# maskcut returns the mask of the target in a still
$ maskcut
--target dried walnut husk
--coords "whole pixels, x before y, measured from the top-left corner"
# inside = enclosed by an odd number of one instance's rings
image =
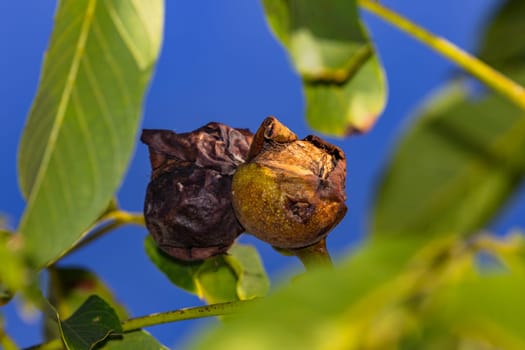
[[[240,165],[233,177],[233,206],[238,219],[248,232],[277,248],[294,249],[310,246],[322,241],[333,227],[341,221],[347,211],[345,189],[346,165],[345,155],[341,149],[315,136],[310,135],[299,141],[296,135],[272,116],[264,120],[254,137],[246,163]]]
[[[245,161],[253,135],[246,129],[235,129],[221,123],[210,123],[192,132],[178,134],[168,130],[143,130],[141,141],[148,145],[152,170],[151,179],[147,189],[144,210],[146,226],[159,247],[169,255],[182,260],[201,260],[226,252],[237,236],[244,231],[233,211],[231,200],[231,189],[232,177],[237,167]]]

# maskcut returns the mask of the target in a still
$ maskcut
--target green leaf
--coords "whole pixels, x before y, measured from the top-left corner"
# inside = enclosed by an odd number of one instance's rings
[[[525,42],[522,38],[521,34],[525,32],[525,2],[521,0],[509,0],[501,3],[502,5],[495,14],[484,34],[479,57],[489,64],[499,69],[519,68],[525,66]]]
[[[0,229],[0,307],[11,300],[13,293],[22,289],[28,284],[29,278],[29,274],[25,265],[20,249],[21,246],[19,238],[7,231]]]
[[[171,258],[158,249],[152,238],[148,236],[145,241],[145,250],[150,259],[168,278],[175,285],[189,292],[197,295],[209,303],[214,303],[238,300],[245,300],[266,295],[269,288],[269,281],[256,249],[250,246],[235,244],[230,250],[228,255],[214,257],[204,261],[196,262],[186,262]]]
[[[154,265],[175,285],[193,294],[197,294],[197,288],[194,281],[194,276],[202,263],[200,262],[186,262],[174,259],[169,256],[158,249],[153,239],[148,235],[145,240],[144,244],[146,253]]]
[[[525,304],[522,299],[525,292],[525,278],[511,275],[489,275],[473,280],[464,281],[437,293],[436,299],[431,308],[433,317],[439,320],[440,326],[459,337],[471,339],[483,344],[491,344],[493,348],[504,349],[525,349],[525,324],[522,317],[525,312]]]
[[[255,247],[248,245],[235,244],[230,249],[227,256],[225,257],[229,264],[233,269],[238,278],[237,287],[237,294],[240,300],[246,300],[266,296],[270,287],[270,283],[259,255]]]
[[[408,262],[414,258],[416,242],[406,239],[377,242],[365,245],[351,259],[335,270],[316,270],[294,281],[294,283],[276,291],[270,296],[261,300],[250,308],[196,340],[197,344],[190,349],[328,349],[347,349],[358,348],[359,337],[365,325],[372,321],[377,313],[395,300],[404,299],[410,289],[412,279],[399,278]]]
[[[525,277],[505,272],[499,275],[490,274],[480,275],[474,273],[474,261],[477,249],[469,241],[457,240],[452,237],[443,238],[421,245],[423,238],[403,236],[396,238],[380,238],[366,244],[358,250],[352,258],[333,271],[319,270],[306,275],[268,297],[198,339],[191,349],[315,349],[522,349],[524,345],[525,329],[522,321],[525,305],[522,301],[525,290]],[[468,343],[479,346],[468,347]]]
[[[49,291],[48,295],[49,301],[59,314],[61,319],[65,319],[69,317],[92,295],[96,294],[107,302],[115,311],[119,319],[126,319],[128,314],[124,307],[118,302],[110,289],[92,272],[83,268],[67,267],[53,267],[49,269]],[[45,327],[46,339],[53,339],[59,336],[57,327],[55,322],[46,322]]]
[[[18,160],[20,188],[28,203],[18,228],[25,240],[27,250],[36,266],[41,267],[60,256],[69,248],[106,208],[120,184],[133,150],[140,119],[143,97],[161,46],[163,23],[163,0],[109,1],[85,0],[61,0],[55,18],[55,24],[43,65],[39,87],[21,141]]]
[[[126,333],[119,339],[112,339],[107,341],[101,349],[106,350],[168,350],[168,348],[161,344],[152,336],[147,332],[143,330]]]
[[[120,321],[114,309],[106,301],[95,295],[91,295],[71,317],[66,320],[59,323],[63,340],[69,350],[90,350],[98,343],[104,340],[112,333],[122,333],[122,329]]]
[[[205,260],[201,265],[194,276],[194,280],[197,287],[197,292],[198,296],[210,304],[239,300],[240,299],[237,293],[237,285],[239,280],[237,275],[224,256],[217,256]]]
[[[525,148],[525,113],[498,96],[490,95],[477,99],[468,99],[465,86],[456,86],[435,97],[424,108],[417,119],[403,137],[381,182],[373,215],[372,232],[377,235],[388,234],[410,234],[427,237],[437,234],[448,233],[468,234],[480,229],[492,219],[521,182],[525,173],[525,158],[522,153]],[[520,75],[523,81],[525,70]]]
[[[356,0],[324,0],[321,6],[318,1],[276,0],[264,0],[263,3],[269,25],[277,37],[286,48],[296,70],[302,76],[306,100],[306,117],[311,127],[320,132],[337,136],[343,136],[355,132],[363,132],[369,130],[386,104],[386,83],[379,60],[360,20]]]

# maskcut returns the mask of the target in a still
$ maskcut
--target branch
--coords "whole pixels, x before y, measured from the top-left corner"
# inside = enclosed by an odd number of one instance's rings
[[[235,301],[208,305],[196,307],[186,308],[134,318],[132,318],[122,322],[122,327],[124,332],[134,331],[142,328],[161,324],[200,318],[229,315],[237,313],[249,304],[257,303],[257,300],[246,300],[244,301]]]
[[[167,312],[157,313],[135,318],[128,319],[122,322],[122,328],[124,333],[135,331],[147,327],[168,323],[192,319],[229,315],[237,313],[248,305],[258,301],[256,298],[255,300],[235,301],[202,306],[181,309]],[[47,342],[24,349],[27,350],[59,350],[63,349],[63,342],[58,338]]]
[[[393,11],[371,0],[358,0],[358,4],[364,9],[376,15],[397,28],[409,34],[456,64],[513,103],[523,110],[525,110],[525,89],[520,85],[483,62],[445,39],[431,33]]]

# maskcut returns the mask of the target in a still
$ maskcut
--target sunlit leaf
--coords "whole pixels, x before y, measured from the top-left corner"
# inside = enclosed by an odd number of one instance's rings
[[[469,99],[464,86],[458,86],[435,97],[423,109],[398,146],[381,182],[373,215],[372,232],[377,235],[399,233],[430,237],[435,234],[450,232],[468,234],[480,229],[496,215],[503,204],[520,184],[525,174],[525,158],[522,153],[525,148],[525,113],[498,96],[490,95],[476,99]],[[525,81],[525,71],[521,71],[521,80]]]
[[[61,0],[58,5],[53,32],[45,58],[38,90],[21,141],[18,160],[20,188],[28,203],[18,228],[25,240],[27,250],[35,265],[40,267],[58,257],[71,246],[106,208],[121,181],[132,153],[139,124],[144,94],[160,49],[163,25],[163,0],[107,1],[85,0]]]
[[[386,99],[386,92],[384,86],[382,70],[378,58],[373,55],[359,63],[362,63],[355,72],[344,84],[337,84],[321,82],[304,82],[304,91],[307,103],[306,116],[309,125],[315,130],[326,134],[338,136],[345,136],[355,133],[367,132],[374,124],[384,107]]]
[[[248,245],[235,244],[228,252],[229,254],[226,258],[232,268],[235,272],[238,278],[237,287],[237,294],[241,300],[245,300],[264,296],[269,292],[270,283],[265,271],[259,255],[255,247]]]
[[[499,349],[525,349],[525,324],[522,316],[525,312],[525,304],[522,299],[525,292],[525,278],[513,276],[508,275],[497,275],[483,276],[475,280],[465,281],[439,292],[432,308],[433,316],[439,320],[442,328],[458,337],[469,338],[492,346]]]
[[[196,272],[194,279],[199,297],[205,300],[210,304],[239,300],[237,292],[238,277],[233,269],[223,256],[217,256],[204,261]]]
[[[522,301],[525,290],[525,277],[504,272],[500,274],[476,274],[473,268],[476,250],[470,241],[457,240],[452,236],[435,240],[421,246],[423,239],[407,236],[394,239],[378,239],[366,244],[348,261],[334,271],[320,270],[306,275],[261,301],[199,339],[191,349],[269,349],[274,348],[297,349],[523,349],[525,332],[522,320],[525,305]]]
[[[94,345],[104,340],[112,333],[122,333],[122,327],[119,319],[114,309],[106,302],[98,296],[94,295],[87,299],[73,315],[64,321],[60,321],[60,330],[62,334],[63,340],[69,350],[88,350],[92,349]]]
[[[168,348],[161,344],[150,334],[143,330],[139,330],[141,331],[137,331],[126,333],[119,339],[112,339],[108,341],[102,348],[104,350],[168,350]]]
[[[367,324],[371,323],[380,311],[395,301],[404,299],[411,288],[410,279],[399,278],[410,260],[414,258],[416,243],[409,240],[393,240],[386,242],[368,244],[340,268],[333,270],[318,270],[304,276],[259,302],[242,314],[217,327],[214,331],[196,340],[197,344],[192,349],[317,349],[346,349],[359,348],[361,336]],[[397,324],[393,331],[402,331],[402,324]]]
[[[321,7],[318,1],[274,0],[264,0],[263,3],[269,25],[277,37],[285,47],[295,68],[303,80],[306,102],[306,115],[309,125],[316,130],[330,135],[343,136],[355,132],[363,132],[369,130],[384,107],[386,99],[386,84],[382,69],[365,29],[360,20],[356,0],[324,0]]]
[[[177,286],[204,299],[209,303],[251,299],[257,297],[263,296],[267,293],[269,286],[269,281],[257,251],[251,246],[236,244],[231,248],[227,255],[214,257],[201,262],[186,262],[171,258],[157,248],[152,238],[148,236],[145,241],[146,252],[150,259],[167,277],[173,283]]]

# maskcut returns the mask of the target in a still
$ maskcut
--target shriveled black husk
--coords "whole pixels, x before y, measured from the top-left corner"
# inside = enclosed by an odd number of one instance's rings
[[[244,231],[233,211],[231,200],[231,189],[232,177],[237,167],[245,161],[253,136],[248,129],[236,129],[220,123],[210,123],[194,131],[180,134],[167,130],[143,130],[141,141],[149,146],[152,174],[147,190],[144,208],[146,226],[159,247],[169,255],[182,260],[201,260],[226,252],[237,236]]]

